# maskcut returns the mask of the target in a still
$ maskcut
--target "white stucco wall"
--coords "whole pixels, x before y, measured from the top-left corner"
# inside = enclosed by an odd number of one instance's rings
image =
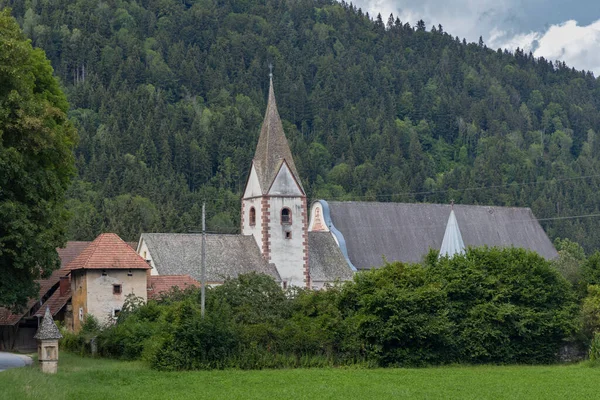
[[[262,250],[262,214],[261,205],[262,197],[254,197],[256,198],[244,199],[242,201],[244,205],[243,208],[244,215],[243,216],[243,222],[241,232],[242,235],[252,235],[257,243],[258,247]],[[256,216],[255,225],[250,225],[250,217],[249,219],[250,210],[253,206],[255,210]]]
[[[106,275],[102,277],[102,270],[86,270],[87,292],[87,313],[92,315],[97,318],[100,323],[104,323],[110,320],[114,309],[120,310],[125,300],[126,296],[132,293],[146,301],[147,299],[147,279],[146,270],[138,270],[134,269],[130,271],[132,276],[128,276],[129,270],[106,270]],[[121,294],[113,294],[113,284],[122,284]]]
[[[303,241],[302,198],[298,197],[270,197],[270,215],[271,219],[270,226],[271,257],[270,262],[274,263],[283,281],[289,285],[300,286],[304,286],[304,251]],[[285,207],[289,208],[292,214],[292,225],[281,225],[281,210]],[[290,231],[292,235],[292,239],[286,239],[286,231]]]
[[[146,242],[142,238],[139,245],[138,246],[138,251],[137,251],[140,256],[146,260],[149,261],[149,265],[152,269],[151,270],[151,275],[159,275],[156,268],[149,249]]]

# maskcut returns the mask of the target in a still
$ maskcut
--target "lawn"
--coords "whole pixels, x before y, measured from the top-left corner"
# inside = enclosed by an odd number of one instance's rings
[[[35,366],[0,372],[0,399],[33,399],[40,400],[81,399],[85,400],[134,399],[372,399],[380,398],[445,399],[588,399],[600,397],[599,388],[600,368],[593,368],[583,364],[563,366],[505,366],[447,367],[416,369],[312,369],[245,371],[232,370],[220,371],[174,372],[169,373],[152,371],[140,362],[126,362],[102,359],[83,358],[61,352],[58,375],[43,375]]]

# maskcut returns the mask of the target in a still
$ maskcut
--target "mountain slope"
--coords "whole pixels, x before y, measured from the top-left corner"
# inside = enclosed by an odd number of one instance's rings
[[[600,86],[594,76],[518,52],[511,54],[454,38],[439,26],[427,31],[422,23],[412,27],[404,21],[372,19],[351,5],[331,1],[171,0],[66,0],[59,2],[28,2],[0,0],[0,4],[10,6],[34,44],[44,49],[65,86],[81,139],[77,152],[79,179],[72,189],[69,206],[74,215],[71,231],[73,239],[91,239],[101,230],[111,230],[130,240],[143,231],[185,231],[198,229],[202,200],[206,200],[211,230],[235,231],[238,225],[239,197],[256,143],[265,106],[269,63],[273,64],[278,105],[304,186],[311,198],[393,201],[416,201],[529,206],[540,219],[599,213],[600,133]],[[552,237],[568,237],[581,243],[589,251],[600,244],[595,217],[542,221]]]

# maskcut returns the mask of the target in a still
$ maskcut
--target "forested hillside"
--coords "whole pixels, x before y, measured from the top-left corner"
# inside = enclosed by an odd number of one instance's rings
[[[300,175],[310,198],[413,202],[417,201],[529,206],[544,225],[551,237],[568,237],[580,243],[589,251],[600,246],[599,218],[555,218],[600,213],[600,85],[592,74],[517,52],[513,54],[456,38],[439,26],[427,30],[423,23],[369,17],[349,4],[325,0],[60,0],[0,0],[0,5],[9,7],[35,45],[45,50],[65,88],[80,138],[77,150],[78,179],[70,191],[71,239],[91,239],[102,230],[115,232],[131,241],[142,231],[187,231],[199,229],[201,202],[206,200],[210,230],[235,232],[238,226],[239,200],[254,150],[266,102],[269,62],[274,65],[275,88],[279,108]]]

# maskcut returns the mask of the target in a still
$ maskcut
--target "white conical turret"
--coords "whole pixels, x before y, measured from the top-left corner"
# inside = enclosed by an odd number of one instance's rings
[[[452,258],[455,254],[465,254],[465,246],[462,237],[455,215],[454,210],[452,209],[448,220],[444,236],[440,250],[439,257],[448,257]]]

